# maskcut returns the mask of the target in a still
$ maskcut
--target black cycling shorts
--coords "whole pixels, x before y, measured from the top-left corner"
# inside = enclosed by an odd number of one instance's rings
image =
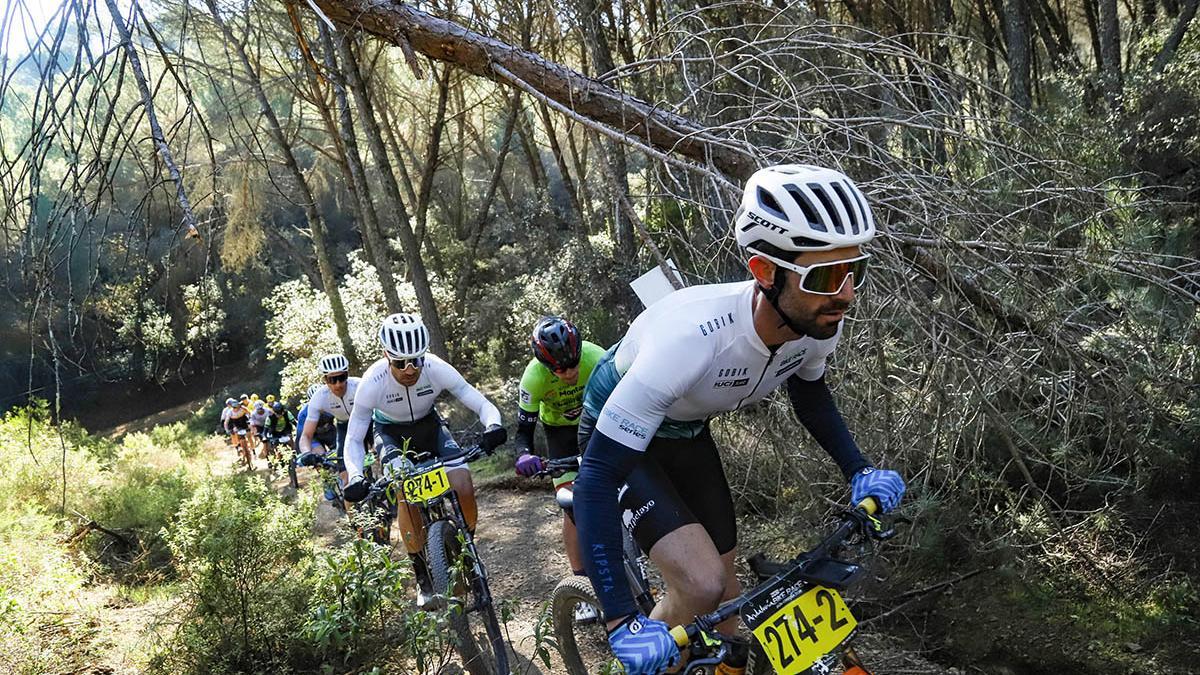
[[[636,541],[643,551],[649,551],[661,538],[685,525],[696,523],[702,525],[711,538],[720,554],[728,553],[737,546],[737,531],[732,497],[715,442],[707,425],[698,436],[688,439],[654,438],[620,492],[620,503],[626,523],[630,524]]]
[[[560,459],[579,455],[577,444],[577,427],[573,425],[558,426],[542,425],[547,443],[547,452],[550,459]]]
[[[240,417],[230,417],[229,422],[231,429],[237,430],[242,429],[249,429],[249,421],[247,416],[242,416]]]
[[[374,446],[380,457],[387,455],[393,448],[404,448],[407,439],[407,456],[416,463],[435,457],[444,458],[459,455],[463,451],[446,428],[436,413],[431,413],[425,417],[411,423],[399,423],[387,424],[376,421],[374,425]],[[445,465],[449,469],[465,465],[461,458]]]

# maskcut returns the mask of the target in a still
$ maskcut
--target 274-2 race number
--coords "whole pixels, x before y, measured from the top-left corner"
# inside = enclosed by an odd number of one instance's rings
[[[818,586],[810,589],[773,614],[755,628],[753,633],[779,675],[797,675],[806,671],[820,658],[838,647],[855,629],[857,622],[836,590]]]

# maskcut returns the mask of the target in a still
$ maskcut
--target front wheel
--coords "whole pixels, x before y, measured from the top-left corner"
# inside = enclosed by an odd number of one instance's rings
[[[437,520],[429,527],[426,548],[426,556],[434,594],[444,597],[447,603],[446,616],[451,629],[455,648],[463,660],[464,667],[472,675],[509,675],[508,662],[505,644],[485,580],[475,574],[476,566],[460,540],[458,527],[450,520]],[[470,620],[473,615],[483,623],[484,633],[482,643],[477,637]]]
[[[551,597],[551,616],[559,650],[569,675],[591,675],[604,671],[605,665],[613,659],[600,606],[588,578],[581,576],[572,576],[564,579],[556,586]]]

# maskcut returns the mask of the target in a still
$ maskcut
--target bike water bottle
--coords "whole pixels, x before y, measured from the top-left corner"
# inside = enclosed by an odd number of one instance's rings
[[[728,653],[714,671],[714,675],[745,675],[747,666],[749,647],[748,643],[742,642],[735,642],[730,644],[730,649]]]

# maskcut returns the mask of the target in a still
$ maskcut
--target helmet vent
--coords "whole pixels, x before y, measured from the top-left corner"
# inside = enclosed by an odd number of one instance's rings
[[[829,220],[838,234],[845,234],[845,229],[840,217],[832,201],[822,185],[813,183],[808,185],[820,202],[825,211],[829,215]]]
[[[852,233],[857,234],[861,231],[860,226],[860,216],[855,204],[847,194],[846,189],[843,183],[833,183],[832,188],[845,210],[849,217],[850,223],[849,223]]]
[[[760,206],[776,217],[786,222],[789,220],[786,214],[778,202],[772,194],[764,189],[760,186],[757,190],[757,194]]]
[[[792,196],[801,209],[811,229],[824,232],[827,231],[823,220],[818,214],[813,205],[805,194],[798,186],[790,184],[785,186],[786,191]]]

